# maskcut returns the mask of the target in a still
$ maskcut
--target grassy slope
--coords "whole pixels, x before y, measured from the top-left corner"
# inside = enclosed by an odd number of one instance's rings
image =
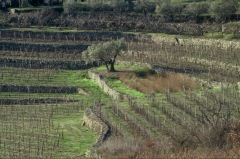
[[[149,104],[149,102],[144,93],[142,93],[136,90],[130,88],[126,85],[124,84],[118,79],[116,74],[110,74],[110,75],[103,70],[107,69],[103,66],[96,69],[95,68],[95,72],[99,72],[104,73],[107,78],[107,84],[114,89],[122,93],[129,95],[130,97],[137,98],[137,102],[144,106],[145,108],[150,110],[152,109]],[[159,129],[156,128],[146,121],[145,117],[138,114],[130,107],[128,103],[124,102],[118,102],[119,107],[124,110],[125,113],[133,118],[138,124],[142,126],[147,125],[147,127],[150,131],[150,134],[152,138],[159,138],[164,136],[164,135],[160,133]],[[133,130],[130,130],[133,128],[129,128],[128,125],[117,116],[111,113],[111,107],[106,107],[102,110],[108,114],[109,120],[115,124],[120,125],[124,128],[122,128],[123,134],[131,134]],[[161,122],[165,122],[169,124],[168,125],[169,129],[173,129],[175,130],[182,131],[181,128],[172,121],[165,116],[162,112],[157,112],[159,113],[152,112],[152,115],[157,115],[159,120],[161,117]],[[130,66],[116,65],[116,69],[119,71],[126,71],[126,69],[133,71],[143,71],[147,69],[145,67],[137,66]],[[158,93],[157,95],[161,100],[164,96],[164,94]],[[175,127],[173,128],[173,124]]]
[[[6,84],[29,85],[33,85],[56,86],[74,86],[79,87],[84,90],[87,94],[87,98],[91,98],[95,97],[103,96],[100,89],[97,85],[97,84],[92,81],[88,78],[87,71],[83,71],[79,70],[75,71],[68,70],[54,71],[56,70],[25,69],[5,67],[1,68],[0,79],[0,84]],[[78,99],[82,99],[86,98],[86,96],[82,94],[68,94],[70,95],[62,94],[46,94],[30,93],[32,94],[26,93],[2,93],[4,92],[0,93],[0,98],[16,98],[35,97],[39,98],[54,97],[60,97]]]
[[[82,118],[84,113],[82,110],[80,113],[71,115],[69,116],[63,116],[55,117],[54,120],[55,123],[59,123],[63,128],[64,138],[61,142],[60,144],[60,148],[59,148],[54,156],[54,157],[59,158],[69,158],[73,157],[75,158],[84,155],[84,154],[88,148],[89,149],[94,142],[96,141],[97,135],[98,133],[93,131],[86,127],[81,126],[82,122]]]
[[[82,116],[83,118],[83,113],[82,110],[79,114],[75,114],[70,116],[58,117],[55,118],[55,123],[59,123],[63,126],[64,130],[64,139],[61,144],[62,144],[62,147],[57,151],[61,154],[56,155],[57,158],[61,157],[65,158],[74,157],[74,158],[84,154],[91,146],[95,141],[97,136],[97,133],[92,131],[85,127],[81,127]],[[92,81],[87,77],[86,72],[87,71],[67,71],[66,75],[68,76],[60,76],[57,80],[62,81],[66,80],[66,77],[68,77],[67,79],[69,84],[78,85],[82,88],[88,92],[89,92],[89,96],[84,97],[85,99],[88,98],[90,99],[90,103],[94,103],[94,99],[98,98],[98,97],[102,99],[104,103],[108,101],[108,98],[105,96],[97,85],[97,84]]]
[[[143,98],[144,96],[144,94],[140,92],[130,88],[119,80],[117,76],[118,75],[112,74],[107,74],[107,84],[111,87],[117,91],[128,95],[135,98]],[[125,71],[126,69],[130,70],[134,72],[135,71],[139,71],[147,69],[141,66],[129,66],[117,65],[115,66],[116,70],[121,71]],[[106,70],[105,66],[98,67],[100,68],[95,69],[95,72],[102,72],[106,73],[105,70]]]
[[[58,123],[62,124],[65,129],[66,127],[65,131],[67,136],[64,139],[62,143],[62,148],[58,149],[60,154],[56,157],[73,156],[75,157],[84,152],[93,140],[94,132],[92,132],[87,129],[81,127],[79,123],[82,123],[78,121],[80,121],[82,116],[82,111],[79,116],[75,115],[67,116],[59,118],[55,118],[55,122]],[[90,81],[85,75],[83,77],[80,72],[76,71],[70,72],[72,71],[68,71],[64,72],[58,73],[56,74],[58,75],[46,83],[49,84],[56,84],[52,82],[57,82],[57,84],[70,85],[78,86],[85,86],[87,90],[90,90],[93,94],[93,92],[97,93],[94,91],[100,92],[100,91],[96,86],[96,84]],[[130,90],[120,82],[113,82],[112,84],[116,86],[117,90],[119,87],[123,89],[123,92],[126,92]],[[84,139],[78,139],[80,131],[82,132],[85,137]],[[139,96],[132,92],[130,94],[136,97],[138,97]],[[34,85],[39,83],[32,81]],[[62,82],[66,80],[66,76],[67,78],[67,82]],[[79,144],[81,143],[87,143],[85,144]],[[30,81],[26,81],[24,82],[28,82]],[[5,81],[9,81],[9,78],[8,80]]]
[[[29,69],[17,68],[5,67],[1,67],[0,79],[1,79],[0,83],[3,84],[12,84],[33,85],[47,85],[52,86],[50,85],[65,86],[73,86],[86,87],[90,87],[95,85],[87,76],[87,71],[81,71],[75,70],[77,71],[67,70],[55,70],[35,69]]]
[[[150,112],[153,116],[157,116],[159,120],[158,122],[163,123],[168,129],[172,131],[172,133],[180,134],[179,138],[184,138],[193,132],[190,132],[196,130],[194,131],[202,130],[202,127],[198,126],[201,125],[201,121],[198,121],[196,117],[191,116],[187,111],[173,105],[166,101],[166,97],[163,95],[157,94],[160,96],[155,99],[160,100],[157,102],[161,102],[163,101],[163,105],[159,107],[160,108],[156,108],[151,106],[145,106],[149,113]],[[162,131],[161,130],[152,128],[150,123],[145,120],[144,116],[141,116],[141,114],[138,114],[134,111],[126,104],[119,103],[119,107],[124,110],[125,113],[132,117],[141,125],[145,125],[149,129],[151,133],[151,137],[156,137],[156,139],[162,135],[158,133]],[[187,100],[184,94],[180,93],[174,93],[174,97],[175,96],[184,103],[185,106],[189,108],[188,110],[193,114],[201,116],[201,114],[198,109],[199,109],[199,107],[195,102]],[[120,82],[115,82],[115,88],[118,89],[118,87],[124,87],[124,89],[129,89]],[[164,105],[165,109],[169,114],[165,114],[161,111],[163,106]],[[111,120],[114,121],[120,120],[115,117],[111,116]],[[213,89],[212,91],[216,93],[217,90]],[[223,112],[221,113],[226,113],[225,110],[220,110]],[[198,154],[197,157],[202,156],[202,154]],[[115,76],[115,81],[119,80]],[[103,70],[103,68],[99,68],[99,70]],[[105,110],[107,111],[111,111],[110,108],[109,110]],[[235,101],[231,101],[235,103],[237,102]],[[236,116],[235,112],[233,115]],[[239,113],[237,117],[239,118]],[[182,154],[179,156],[178,157],[182,156]],[[159,139],[163,139],[163,137]],[[234,152],[233,155],[235,155]],[[174,116],[171,115],[173,114]]]
[[[67,86],[78,86],[84,89],[89,95],[70,94],[72,95],[60,94],[47,94],[35,93],[27,94],[29,93],[1,92],[0,94],[0,98],[8,98],[19,99],[31,97],[34,98],[43,98],[56,97],[80,99],[86,100],[89,99],[89,105],[91,105],[96,97],[100,96],[107,100],[102,94],[98,86],[87,77],[87,71],[69,71],[39,70],[35,70],[16,68],[1,68],[1,73],[4,74],[0,77],[1,79],[1,83],[8,84],[36,85],[44,85]],[[86,127],[81,127],[81,120],[83,116],[84,112],[82,111],[76,114],[56,116],[54,118],[54,123],[62,125],[63,129],[64,139],[60,143],[60,147],[54,154],[54,158],[69,158],[73,157],[75,158],[83,155],[86,150],[90,148],[95,141],[97,137],[97,133],[90,130]],[[41,74],[38,76],[38,72]]]

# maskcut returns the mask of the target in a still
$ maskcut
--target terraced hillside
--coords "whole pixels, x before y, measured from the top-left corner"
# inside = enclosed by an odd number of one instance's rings
[[[0,130],[1,134],[0,143],[0,156],[4,158],[55,158],[64,157],[64,158],[81,156],[85,153],[87,149],[91,147],[97,138],[97,133],[92,131],[85,127],[81,126],[85,108],[92,106],[95,99],[101,96],[101,91],[96,84],[89,79],[86,71],[81,69],[92,67],[92,64],[86,64],[81,58],[77,59],[78,56],[72,57],[77,54],[70,51],[75,51],[81,52],[78,46],[83,46],[72,42],[73,45],[63,46],[63,43],[67,43],[67,40],[59,40],[54,39],[48,40],[43,40],[39,37],[35,38],[27,38],[21,37],[21,39],[11,37],[11,33],[15,34],[15,31],[10,32],[8,36],[1,32],[1,60],[0,73],[1,78],[0,82],[1,124]],[[25,35],[25,31],[21,32]]]
[[[197,39],[184,38],[164,37],[154,34],[153,37],[152,42],[146,43],[131,43],[129,46],[129,51],[123,55],[121,60],[130,61],[127,59],[131,59],[131,62],[147,63],[159,70],[163,69],[181,73],[187,73],[202,79],[207,79],[211,81],[226,82],[239,82],[240,75],[239,66],[239,41],[233,42],[234,41],[215,40],[211,40],[196,38]]]
[[[109,132],[104,138],[104,143],[93,152],[106,158],[134,157],[123,147],[109,147],[105,145],[117,138],[122,142],[140,141],[154,141],[153,148],[155,155],[161,156],[163,152],[172,152],[180,148],[217,147],[223,147],[227,144],[231,149],[239,140],[231,140],[230,134],[232,123],[238,121],[240,100],[238,83],[240,78],[239,63],[239,51],[238,42],[216,41],[209,42],[203,39],[178,39],[147,34],[66,30],[54,28],[47,31],[35,28],[15,29],[4,29],[0,30],[0,110],[0,157],[9,158],[80,158],[96,141],[98,133],[83,126],[82,119],[86,108],[90,108],[109,128]],[[111,73],[106,72],[99,61],[86,61],[81,52],[94,43],[125,37],[129,49],[118,58],[117,72]],[[143,158],[146,144],[142,144],[139,149],[135,149],[133,154]],[[228,141],[218,136],[228,136]],[[161,140],[164,144],[154,144]],[[122,153],[123,149],[126,153]]]
[[[97,134],[84,127],[81,126],[85,108],[90,107],[93,103],[93,101],[101,92],[97,85],[88,78],[85,71],[58,70],[38,69],[28,69],[12,67],[1,67],[1,82],[0,86],[1,90],[0,96],[1,106],[1,140],[0,138],[1,144],[1,157],[8,158],[45,158],[74,157],[83,155],[85,152],[95,141]],[[84,142],[84,145],[79,144]]]
[[[214,91],[206,89],[199,91],[189,91],[184,89],[184,84],[182,91],[175,92],[169,89],[167,89],[165,93],[159,93],[155,92],[144,96],[143,92],[131,89],[133,83],[137,85],[138,84],[136,79],[131,77],[129,79],[132,84],[127,83],[122,79],[121,71],[126,71],[123,66],[121,66],[119,72],[109,75],[104,75],[103,80],[116,91],[122,93],[122,96],[126,95],[128,99],[113,102],[112,105],[105,107],[97,106],[93,108],[96,113],[101,118],[109,125],[114,135],[125,138],[120,141],[112,140],[117,144],[124,145],[129,140],[136,137],[139,141],[144,140],[149,140],[154,141],[153,144],[156,149],[154,155],[161,156],[166,151],[174,151],[174,149],[182,148],[193,149],[201,147],[210,147],[215,146],[219,147],[232,146],[236,141],[225,141],[225,139],[220,137],[220,134],[224,134],[231,138],[228,130],[233,121],[237,122],[239,118],[239,90],[235,88],[230,88],[214,89]],[[105,157],[113,157],[120,158],[127,157],[131,158],[133,154],[128,154],[130,153],[126,147],[111,146],[111,141],[106,141],[106,145],[98,151]],[[143,156],[144,152],[135,150],[133,152]],[[157,141],[161,141],[167,144],[161,146],[156,143]],[[104,74],[102,71],[96,71],[99,73]],[[120,153],[123,148],[125,153]],[[144,80],[141,76],[139,80]],[[138,66],[138,70],[142,68]],[[116,152],[119,156],[115,156]],[[176,84],[176,80],[175,83],[169,83],[172,84]]]

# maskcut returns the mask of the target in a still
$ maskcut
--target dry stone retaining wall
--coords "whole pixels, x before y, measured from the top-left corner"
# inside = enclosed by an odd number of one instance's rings
[[[87,108],[84,115],[83,120],[84,124],[94,130],[99,132],[99,135],[95,143],[90,150],[88,150],[85,154],[87,158],[99,158],[95,152],[98,147],[103,143],[109,130],[108,126],[99,118],[93,113],[92,109],[88,108]]]
[[[118,92],[110,87],[111,86],[108,86],[104,79],[101,78],[101,75],[94,73],[93,72],[89,70],[88,73],[89,77],[97,83],[104,92],[110,96],[115,100],[125,100],[130,98],[126,95],[122,93]]]

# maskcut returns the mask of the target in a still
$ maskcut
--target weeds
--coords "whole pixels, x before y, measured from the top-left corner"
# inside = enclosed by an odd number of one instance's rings
[[[135,89],[143,93],[148,93],[146,94],[155,93],[163,93],[168,91],[172,92],[176,92],[186,90],[193,90],[197,88],[198,87],[198,83],[192,79],[191,79],[185,75],[173,73],[170,72],[165,74],[167,75],[163,77],[156,74],[138,73],[140,74],[134,75],[126,73],[121,73],[119,74],[119,78],[120,80],[131,88]],[[140,78],[143,77],[145,78]]]

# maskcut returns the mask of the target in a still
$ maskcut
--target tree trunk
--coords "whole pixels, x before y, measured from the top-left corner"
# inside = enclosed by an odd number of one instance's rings
[[[110,65],[110,72],[116,72],[115,68],[114,67],[114,62],[111,62]]]
[[[114,58],[109,61],[110,67],[110,72],[116,72],[114,65],[117,57],[117,55],[114,55]]]

